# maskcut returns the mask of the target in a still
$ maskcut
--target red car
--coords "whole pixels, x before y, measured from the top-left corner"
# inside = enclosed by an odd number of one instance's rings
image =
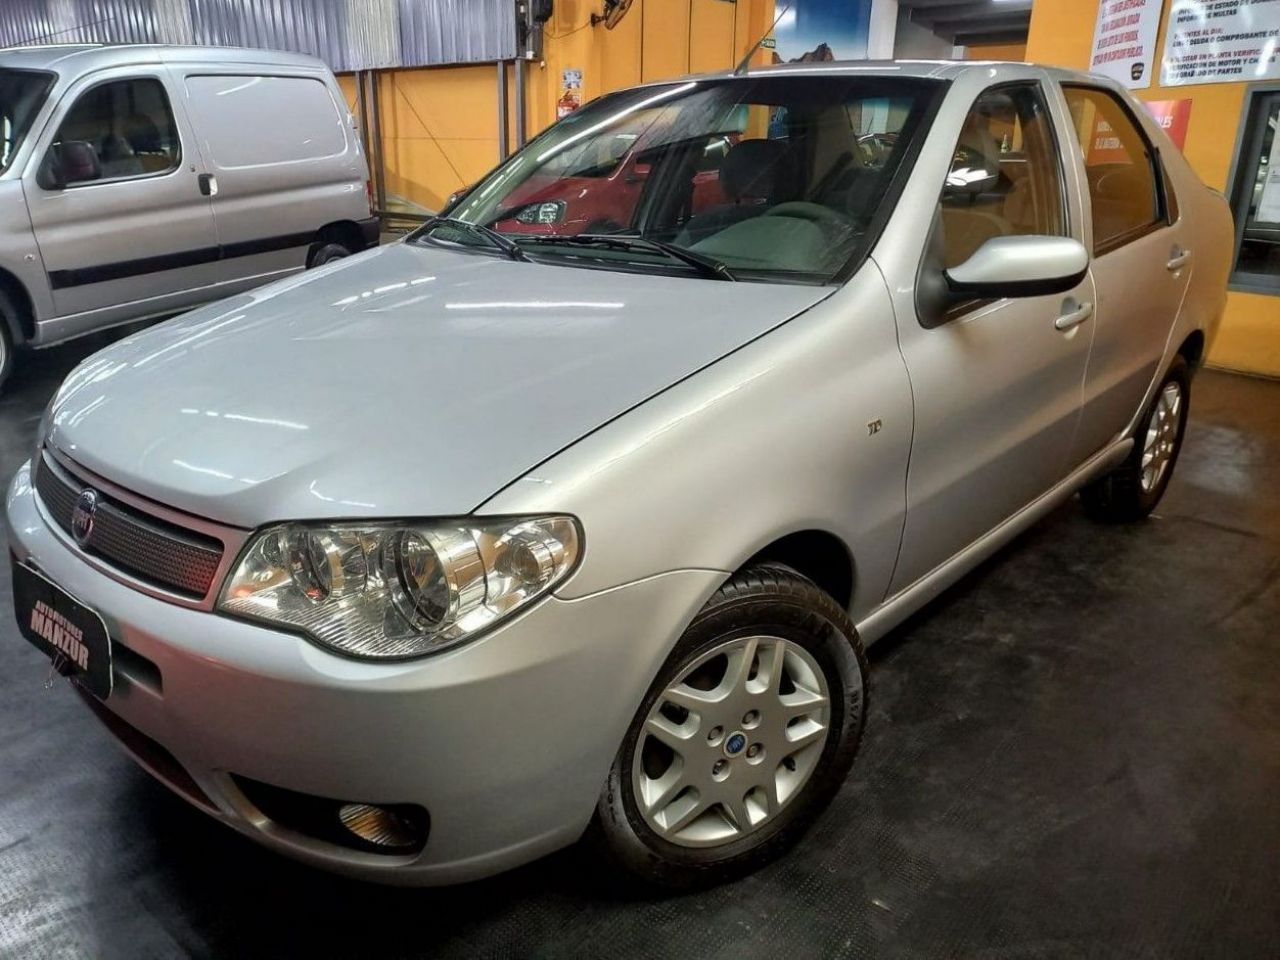
[[[637,149],[635,134],[621,134],[613,139],[605,156],[584,156],[581,151],[566,151],[564,162],[547,164],[544,174],[533,177],[510,195],[507,214],[490,225],[502,232],[513,233],[565,235],[618,232],[629,228],[646,179],[652,168],[653,150]],[[691,214],[697,214],[731,202],[720,185],[720,165],[729,149],[742,137],[737,131],[710,138],[692,181]]]

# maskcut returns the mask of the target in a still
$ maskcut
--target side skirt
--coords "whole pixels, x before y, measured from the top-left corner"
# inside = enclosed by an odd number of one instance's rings
[[[1131,437],[1124,437],[1093,456],[1058,484],[927,574],[883,602],[856,625],[864,645],[869,645],[882,638],[895,626],[936,597],[985,559],[1037,522],[1091,481],[1119,465],[1131,452],[1133,441]]]

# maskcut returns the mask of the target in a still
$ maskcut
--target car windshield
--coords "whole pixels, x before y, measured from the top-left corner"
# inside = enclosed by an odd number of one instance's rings
[[[719,279],[828,283],[864,251],[922,130],[922,120],[941,87],[934,81],[878,76],[797,74],[701,80],[638,88],[603,97],[554,125],[477,185],[448,211],[451,219],[487,227],[513,241],[530,258],[599,268],[692,274]],[[421,239],[495,251],[493,243],[446,221],[427,226]]]
[[[52,81],[52,75],[31,71],[0,69],[0,174],[7,169],[21,144],[33,120],[43,103]]]

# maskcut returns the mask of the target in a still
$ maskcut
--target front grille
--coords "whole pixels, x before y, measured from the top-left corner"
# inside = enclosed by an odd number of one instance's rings
[[[138,511],[95,488],[98,499],[91,530],[80,548],[132,576],[157,587],[196,599],[203,599],[211,588],[225,548],[219,540],[183,528]],[[36,468],[35,488],[48,513],[61,529],[74,537],[72,519],[78,499],[91,485],[78,480],[44,453]]]

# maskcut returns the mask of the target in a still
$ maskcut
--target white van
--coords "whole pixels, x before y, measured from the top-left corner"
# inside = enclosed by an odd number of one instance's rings
[[[371,211],[367,167],[352,117],[330,70],[318,59],[294,54],[234,48],[76,45],[0,49],[0,382],[8,376],[17,344],[41,347],[115,324],[168,315],[376,245],[379,225]]]

